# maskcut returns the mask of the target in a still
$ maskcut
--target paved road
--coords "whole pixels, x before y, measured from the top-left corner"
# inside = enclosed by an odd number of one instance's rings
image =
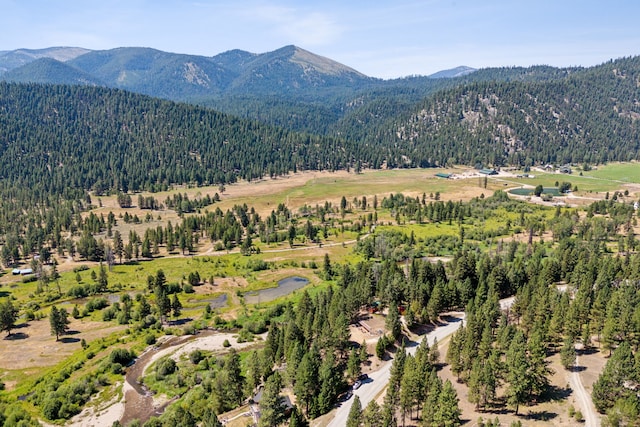
[[[390,378],[390,370],[392,363],[391,359],[383,364],[380,369],[369,374],[370,380],[364,383],[359,389],[354,391],[354,395],[359,396],[363,410],[368,405],[371,400],[375,399],[378,395],[387,385]],[[448,318],[449,323],[439,326],[431,332],[427,334],[429,344],[432,345],[435,338],[440,342],[458,329],[465,316],[463,312],[452,313],[453,316]],[[351,406],[354,399],[353,397],[348,401],[343,403],[338,408],[333,419],[328,425],[328,427],[344,427],[346,423]],[[414,354],[419,343],[418,341],[411,346],[406,348],[408,353]],[[422,340],[423,336],[421,336],[420,341]]]

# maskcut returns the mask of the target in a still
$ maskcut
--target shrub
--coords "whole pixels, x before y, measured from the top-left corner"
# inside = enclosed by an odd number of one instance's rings
[[[84,286],[80,285],[76,285],[76,286],[71,287],[67,293],[67,295],[71,297],[80,298],[88,296],[88,288]]]
[[[112,351],[110,355],[109,359],[111,363],[118,363],[124,366],[128,365],[135,357],[134,353],[126,349],[119,348]]]
[[[148,345],[152,345],[156,343],[156,339],[155,335],[151,334],[147,334],[145,338],[145,343]]]
[[[112,363],[110,367],[111,372],[114,374],[122,374],[123,370],[123,368],[121,364],[119,363]]]
[[[200,361],[204,359],[204,355],[201,350],[197,349],[190,353],[189,357],[192,364],[197,365]]]
[[[108,302],[106,298],[93,298],[86,303],[85,308],[90,312],[92,312],[96,310],[100,310],[108,306]]]
[[[167,357],[160,360],[157,364],[155,369],[156,371],[156,378],[161,379],[166,376],[172,374],[176,371],[177,367],[175,361],[169,357]]]
[[[231,345],[228,339],[225,339],[223,343],[223,347],[227,348],[231,346]]]

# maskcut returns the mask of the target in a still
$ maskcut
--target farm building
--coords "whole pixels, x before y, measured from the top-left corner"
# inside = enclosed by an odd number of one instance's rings
[[[567,165],[560,167],[559,170],[560,173],[569,174],[573,173],[572,172],[571,167]]]
[[[494,175],[498,175],[498,172],[494,169],[483,169],[479,170],[479,173],[485,175],[490,175],[490,176]]]
[[[435,177],[446,179],[450,179],[452,175],[453,174],[443,173],[437,173],[436,172]]]

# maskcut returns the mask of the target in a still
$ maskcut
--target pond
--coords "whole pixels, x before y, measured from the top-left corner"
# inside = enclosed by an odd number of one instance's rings
[[[198,303],[205,302],[209,304],[212,309],[223,308],[227,306],[228,302],[228,294],[224,293],[215,298],[199,300],[195,299],[189,299],[188,302],[191,303]]]
[[[282,279],[277,282],[277,286],[273,288],[261,289],[263,290],[248,292],[243,294],[246,302],[250,304],[254,304],[262,302],[268,302],[289,294],[294,291],[304,287],[309,283],[309,280],[305,278],[297,276],[293,276]]]
[[[523,196],[528,196],[533,195],[534,189],[532,188],[517,188],[509,190],[509,193],[516,195]],[[545,187],[543,190],[543,194],[548,194],[554,196],[554,197],[563,196],[563,194],[559,192],[558,188],[554,187]]]

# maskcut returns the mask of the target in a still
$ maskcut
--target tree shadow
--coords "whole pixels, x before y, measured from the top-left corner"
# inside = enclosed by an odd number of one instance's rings
[[[5,337],[4,336],[4,340],[12,341],[15,340],[20,340],[28,338],[30,336],[27,334],[22,332],[18,332],[16,333],[12,333],[12,334]]]
[[[76,335],[80,333],[80,331],[74,330],[69,330],[65,332],[65,335]]]
[[[79,338],[67,337],[62,337],[64,338],[60,338],[59,341],[60,342],[65,344],[72,343],[80,342],[80,340]]]
[[[577,349],[576,351],[577,355],[591,355],[599,352],[601,350],[595,347],[586,347],[588,348]]]
[[[0,291],[0,298],[3,298],[8,297],[12,294],[10,292],[4,291]]]
[[[25,322],[18,324],[14,325],[14,328],[12,329],[20,329],[25,328],[30,326],[31,325],[27,322]]]
[[[521,415],[521,417],[528,420],[545,421],[549,421],[556,418],[558,415],[557,413],[551,412],[544,410],[540,411],[530,411],[526,414]]]
[[[541,402],[548,401],[556,401],[565,400],[569,398],[572,393],[572,389],[569,387],[559,387],[550,385],[545,392],[541,397]]]
[[[569,369],[570,372],[582,372],[586,370],[587,368],[584,366],[578,365],[580,366],[571,366]]]
[[[182,318],[184,319],[179,319],[171,320],[167,321],[167,325],[170,326],[180,326],[185,324],[193,320],[192,318]]]

